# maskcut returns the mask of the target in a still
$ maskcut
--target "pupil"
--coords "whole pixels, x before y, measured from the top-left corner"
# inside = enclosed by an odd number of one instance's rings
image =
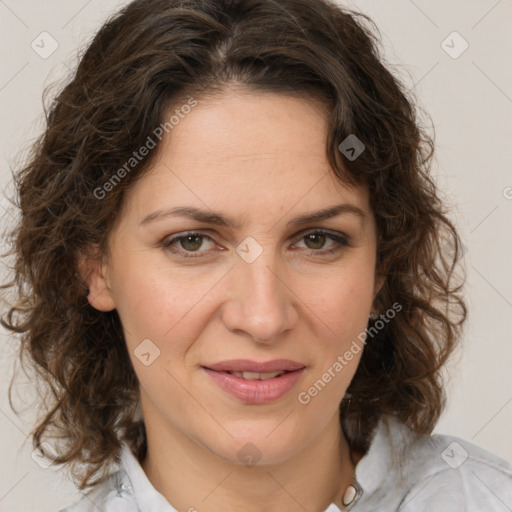
[[[189,235],[183,238],[182,244],[185,249],[188,249],[193,251],[199,249],[201,245],[201,237],[197,235]],[[196,243],[194,245],[193,241],[189,246],[189,241],[195,239]]]
[[[324,245],[325,239],[325,235],[321,234],[309,234],[308,237],[307,241],[309,242],[313,241],[313,247],[309,247],[316,249],[320,248]],[[316,241],[316,246],[315,243],[315,239]]]

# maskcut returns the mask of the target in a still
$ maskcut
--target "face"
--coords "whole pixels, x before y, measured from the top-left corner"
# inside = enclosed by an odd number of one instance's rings
[[[355,372],[362,353],[359,335],[365,330],[377,286],[375,277],[376,227],[366,188],[343,185],[333,174],[326,157],[327,118],[319,103],[280,94],[233,92],[202,101],[177,123],[159,148],[159,157],[147,174],[128,191],[117,225],[111,235],[109,259],[91,274],[89,301],[100,310],[118,309],[132,362],[140,384],[142,408],[147,427],[157,426],[180,435],[228,461],[241,463],[239,451],[248,441],[257,447],[264,463],[278,463],[300,452],[338,416],[339,404]],[[340,204],[338,211],[327,218],[300,219]],[[177,215],[169,211],[178,208],[188,208]]]

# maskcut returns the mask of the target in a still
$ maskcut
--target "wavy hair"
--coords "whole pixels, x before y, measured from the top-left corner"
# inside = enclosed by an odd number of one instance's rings
[[[366,452],[372,431],[381,414],[393,414],[417,433],[431,433],[445,404],[441,368],[459,341],[467,310],[461,294],[463,279],[458,271],[461,244],[456,230],[439,195],[430,172],[434,143],[420,121],[419,109],[410,91],[391,73],[380,54],[378,33],[370,19],[326,0],[134,0],[105,23],[81,57],[74,73],[46,108],[46,126],[24,165],[14,172],[18,221],[9,232],[13,278],[1,287],[11,298],[0,323],[18,336],[23,367],[35,370],[45,391],[44,407],[31,436],[36,447],[46,440],[58,440],[56,463],[68,465],[81,489],[98,483],[118,456],[122,442],[127,440],[141,457],[145,451],[145,429],[139,412],[138,383],[127,352],[118,312],[99,312],[87,302],[88,289],[77,267],[80,255],[95,245],[105,255],[110,234],[121,209],[125,192],[150,166],[156,151],[151,152],[100,199],[97,192],[145,142],[162,122],[170,107],[191,96],[199,98],[223,91],[231,83],[249,89],[321,99],[328,105],[329,128],[325,151],[338,179],[346,183],[367,185],[378,231],[377,271],[386,278],[373,307],[381,314],[398,302],[402,310],[369,341],[349,388],[350,400],[340,403],[340,419],[351,448]],[[353,162],[342,154],[337,146],[353,133],[365,144],[366,150]]]

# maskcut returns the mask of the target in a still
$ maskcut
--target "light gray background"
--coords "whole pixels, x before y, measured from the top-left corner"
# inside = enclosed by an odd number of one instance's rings
[[[434,168],[440,188],[449,203],[467,249],[464,260],[468,275],[467,294],[470,312],[462,349],[449,367],[449,404],[436,431],[456,435],[512,460],[512,342],[512,273],[510,263],[512,244],[512,152],[512,82],[510,21],[512,17],[512,0],[392,0],[380,1],[361,0],[343,3],[369,14],[381,30],[386,56],[432,117],[436,129],[437,155]],[[126,2],[99,0],[56,0],[45,2],[22,0],[0,0],[1,73],[0,77],[1,133],[1,153],[0,186],[10,192],[10,169],[22,149],[26,149],[41,129],[41,94],[44,87],[62,76],[75,62],[77,50],[89,40],[105,18]],[[25,435],[31,429],[30,414],[18,418],[9,407],[6,394],[14,362],[12,340],[1,331],[0,394],[0,511],[55,511],[77,499],[77,491],[61,472],[40,467],[31,458],[31,446]],[[469,43],[468,49],[455,60],[440,45],[455,30]],[[58,49],[45,60],[30,47],[33,40],[41,46],[39,34],[47,31],[58,43]],[[446,42],[452,55],[462,48],[463,40],[453,35]],[[29,396],[30,382],[17,393]],[[0,211],[6,204],[2,197]]]

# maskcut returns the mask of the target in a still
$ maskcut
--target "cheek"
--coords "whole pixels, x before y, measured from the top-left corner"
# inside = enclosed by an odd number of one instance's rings
[[[117,309],[122,320],[129,346],[138,343],[145,338],[154,338],[163,344],[163,340],[170,337],[175,338],[184,324],[186,324],[190,338],[193,334],[190,328],[199,328],[196,317],[196,324],[190,324],[191,313],[195,312],[197,317],[198,306],[222,275],[219,271],[198,274],[184,269],[172,269],[172,272],[157,257],[153,261],[142,254],[126,259],[116,268],[114,297]]]
[[[324,287],[309,294],[309,306],[328,327],[331,335],[335,336],[338,341],[338,345],[352,336],[356,335],[367,326],[369,312],[373,301],[374,285],[374,270],[372,264],[367,264],[363,261],[358,264],[351,265],[344,268],[324,283]]]
[[[305,390],[305,400],[321,395],[315,400],[317,407],[321,401],[323,407],[328,407],[339,403],[357,368],[364,349],[365,331],[368,325],[368,317],[373,299],[374,283],[373,260],[369,257],[366,262],[364,259],[340,269],[339,273],[328,281],[322,290],[318,288],[315,293],[309,296],[309,308],[318,318],[316,325],[323,325],[323,335],[319,335],[317,342],[322,349],[318,364],[308,384],[314,386]]]
[[[187,416],[187,397],[181,384],[186,380],[186,357],[188,350],[203,328],[204,306],[201,300],[212,287],[212,278],[196,279],[190,274],[173,271],[172,275],[160,262],[157,266],[150,261],[135,258],[131,261],[125,261],[118,269],[115,290],[115,298],[117,310],[122,321],[128,352],[143,395],[151,397],[151,401],[163,411],[171,408],[175,414]]]

